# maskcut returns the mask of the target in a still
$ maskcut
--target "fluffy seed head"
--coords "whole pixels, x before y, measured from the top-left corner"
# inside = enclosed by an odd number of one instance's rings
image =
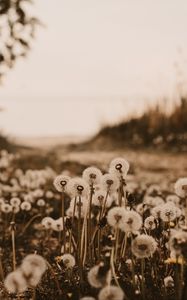
[[[75,259],[73,255],[69,254],[65,254],[61,256],[62,260],[62,261],[65,267],[69,269],[69,268],[73,268],[75,265]]]
[[[58,192],[65,192],[67,187],[67,183],[69,182],[70,178],[69,176],[65,175],[58,175],[54,180],[53,184],[54,184],[55,187]]]
[[[121,227],[119,228],[123,227],[123,222],[126,212],[125,208],[121,207],[114,207],[110,209],[107,215],[107,220],[109,225],[113,227]]]
[[[187,196],[187,178],[180,178],[180,180],[179,178],[175,184],[175,192],[179,197],[183,198]]]
[[[112,286],[107,286],[101,289],[100,293],[99,291],[98,299],[101,300],[123,300],[124,298],[124,294],[123,290],[119,287],[115,286],[110,285]]]
[[[100,182],[102,174],[100,170],[98,168],[94,167],[89,167],[87,168],[86,168],[83,172],[82,176],[85,181],[90,185],[93,184],[93,185],[101,183]]]
[[[67,192],[70,196],[74,197],[81,196],[87,196],[89,192],[89,186],[87,182],[82,178],[77,177],[77,178],[70,179],[67,185]]]
[[[137,231],[141,228],[142,224],[142,219],[140,215],[136,212],[131,210],[132,211],[128,211],[126,210],[123,218],[121,224],[120,222],[119,227],[122,231],[126,232],[130,232]]]
[[[19,293],[24,292],[27,288],[27,284],[26,280],[23,275],[23,274],[20,269],[17,270],[7,275],[4,282],[5,288],[6,288],[8,292],[13,293]]]
[[[157,245],[157,244],[153,237],[143,234],[142,234],[138,236],[133,240],[131,248],[133,254],[138,258],[144,258],[149,257],[156,251]]]
[[[119,177],[124,176],[122,177],[126,177],[127,174],[129,170],[130,166],[127,160],[126,160],[122,158],[116,158],[112,160],[109,167],[109,173],[114,174]]]
[[[102,187],[104,190],[113,193],[111,192],[116,192],[116,191],[119,186],[119,180],[116,175],[112,174],[108,174],[110,173],[103,175],[101,178],[101,183]]]

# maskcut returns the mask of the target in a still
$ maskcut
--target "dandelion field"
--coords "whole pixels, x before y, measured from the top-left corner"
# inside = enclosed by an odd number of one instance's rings
[[[59,173],[47,166],[42,169],[26,169],[19,166],[19,156],[3,150],[0,153],[0,299],[4,300],[13,299],[51,299],[114,300],[131,299],[144,300],[148,299],[179,300],[187,300],[187,183],[185,161],[185,156],[179,156],[177,164],[177,156],[167,155],[154,157],[154,163],[152,154],[127,153],[128,160],[124,159],[122,153],[81,153],[66,155],[66,159],[80,161],[86,166],[83,171],[63,169]],[[59,165],[62,161],[63,153],[58,152]]]

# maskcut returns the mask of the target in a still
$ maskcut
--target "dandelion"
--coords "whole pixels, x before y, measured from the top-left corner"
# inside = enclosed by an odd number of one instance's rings
[[[73,197],[82,196],[87,196],[89,191],[89,186],[85,180],[81,178],[77,177],[77,178],[70,179],[68,183],[67,184],[67,193]]]
[[[162,209],[162,205],[157,205],[159,206],[155,206],[155,207],[151,209],[151,215],[155,218],[157,219],[161,217],[160,216]]]
[[[122,158],[116,158],[111,161],[109,169],[109,173],[114,174],[119,177],[126,177],[127,174],[129,170],[130,166],[127,160],[126,160]]]
[[[138,258],[143,258],[150,257],[156,251],[157,245],[157,244],[154,238],[150,236],[143,234],[142,234],[138,236],[132,241],[132,244],[131,249],[133,254]]]
[[[13,206],[11,207],[16,207],[20,205],[21,201],[19,198],[15,197],[10,199],[10,204]]]
[[[8,292],[13,293],[19,293],[24,292],[27,288],[27,284],[26,280],[23,275],[23,274],[20,269],[15,270],[17,271],[12,272],[6,276],[4,283],[5,287],[6,288]]]
[[[107,220],[109,225],[113,227],[117,227],[119,228],[123,227],[123,222],[126,212],[125,208],[121,207],[114,207],[110,209],[107,215]]]
[[[115,286],[110,285],[112,286],[107,286],[101,289],[100,293],[99,291],[98,299],[101,300],[123,300],[125,295],[124,294],[123,290],[119,287]]]
[[[100,170],[98,168],[94,167],[89,167],[87,168],[86,168],[83,172],[82,176],[85,181],[90,185],[95,185],[100,183],[101,178],[102,174]]]
[[[119,186],[119,181],[117,177],[115,175],[111,174],[106,174],[101,177],[101,184],[104,190],[111,193],[116,192],[116,191]]]
[[[42,219],[41,223],[44,227],[44,228],[48,230],[49,229],[53,228],[54,219],[53,219],[50,217],[46,217]]]
[[[146,218],[144,222],[144,227],[149,230],[154,230],[156,227],[155,220],[153,216],[150,216]]]
[[[23,275],[26,280],[28,286],[33,287],[37,286],[41,279],[43,272],[41,272],[40,268],[39,268],[32,263],[32,264],[28,261],[25,260],[20,267],[21,271],[22,271]]]
[[[179,178],[175,184],[175,191],[178,196],[182,198],[185,198],[187,195],[187,178],[180,178],[180,180]]]
[[[171,235],[169,242],[169,247],[171,251],[171,252],[175,253],[176,256],[184,255],[186,258],[187,241],[187,232],[181,231],[177,231],[172,234]]]
[[[178,205],[180,201],[180,198],[176,195],[168,195],[166,198],[166,202],[169,203],[170,202],[176,204],[174,205]]]
[[[103,207],[104,203],[106,206],[106,207],[110,207],[112,205],[113,201],[112,197],[108,196],[106,202],[106,204],[105,202],[106,192],[101,190],[99,190],[93,195],[93,199],[92,201],[93,205],[100,207]]]
[[[37,206],[42,207],[46,206],[45,205],[45,200],[41,199],[40,198],[37,202]]]
[[[140,215],[137,212],[133,211],[128,211],[126,210],[122,220],[120,224],[119,223],[119,227],[122,231],[127,232],[132,232],[137,231],[141,228],[142,224],[142,219]]]
[[[108,268],[107,270],[103,263],[100,263],[100,264],[93,267],[92,267],[88,273],[88,281],[90,285],[96,288],[100,288],[107,283],[107,280],[110,274],[109,273]]]
[[[21,203],[21,206],[20,206],[23,211],[30,211],[32,206],[31,207],[31,203],[27,201],[25,201]]]
[[[45,259],[41,256],[37,254],[30,254],[28,255],[23,259],[21,269],[24,270],[25,275],[27,271],[26,265],[28,268],[28,264],[30,264],[30,266],[39,270],[41,275],[46,271],[47,267],[47,265]]]
[[[62,217],[58,219],[53,221],[52,224],[52,228],[54,231],[58,231],[59,232],[63,230],[63,226]]]
[[[174,205],[166,203],[167,204],[165,204],[161,206],[160,217],[164,222],[169,222],[175,220],[176,216],[176,210]]]
[[[75,259],[73,255],[69,254],[65,254],[61,256],[61,260],[62,260],[64,266],[69,269],[74,267],[75,265]]]
[[[53,184],[54,184],[55,187],[58,192],[65,192],[67,187],[67,185],[70,179],[70,177],[66,175],[58,175],[54,180]]]
[[[1,205],[1,209],[3,213],[4,212],[6,214],[10,213],[12,210],[12,206],[6,203],[5,203]]]
[[[168,276],[164,278],[164,284],[166,288],[170,288],[174,287],[174,281],[172,277],[170,276]]]

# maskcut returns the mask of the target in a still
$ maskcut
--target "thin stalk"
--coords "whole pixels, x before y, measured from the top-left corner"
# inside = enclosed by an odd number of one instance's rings
[[[141,277],[142,275],[141,281],[141,285],[142,299],[145,300],[145,282],[144,273],[145,265],[144,258],[142,258],[141,261]]]
[[[16,269],[16,254],[15,239],[15,223],[13,222],[11,222],[11,232],[12,248],[12,255],[13,271],[17,270]]]

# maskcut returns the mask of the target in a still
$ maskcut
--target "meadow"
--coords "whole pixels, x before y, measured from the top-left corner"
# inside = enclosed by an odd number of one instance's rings
[[[186,157],[184,153],[179,154],[163,152],[159,154],[153,151],[136,151],[132,150],[120,151],[77,151],[67,152],[66,148],[57,147],[54,153],[44,151],[41,158],[41,151],[24,149],[13,154],[1,149],[0,159],[0,299],[4,300],[13,299],[51,299],[114,300],[131,299],[144,300],[148,299],[179,300],[185,300],[187,295],[187,198]]]

